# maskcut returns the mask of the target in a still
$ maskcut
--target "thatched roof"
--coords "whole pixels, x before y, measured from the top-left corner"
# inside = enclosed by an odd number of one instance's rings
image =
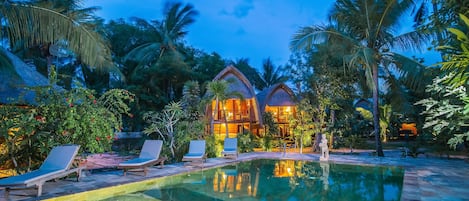
[[[252,99],[253,101],[252,106],[254,109],[254,113],[256,121],[260,124],[262,124],[262,119],[260,115],[259,104],[257,103],[259,103],[255,94],[253,86],[251,84],[244,74],[236,68],[234,66],[230,65],[231,66],[228,66],[224,69],[213,79],[214,81],[223,80],[231,81],[233,82],[229,82],[229,92],[237,92],[242,94],[245,100],[246,99]]]
[[[372,110],[372,101],[368,100],[369,99],[359,98],[361,99],[354,100],[354,107],[356,108],[360,107],[365,109],[368,110]]]
[[[295,100],[295,96],[292,90],[288,86],[283,83],[279,83],[272,86],[264,90],[257,94],[257,98],[260,104],[260,107],[261,111],[264,111],[267,105],[272,106],[294,106],[296,105]]]
[[[32,87],[45,86],[49,85],[49,80],[37,71],[34,66],[26,64],[20,59],[16,56],[10,52],[0,47],[0,54],[4,54],[10,61],[13,65],[16,72],[16,74],[7,70],[1,68],[0,77],[0,103],[16,103],[20,97],[24,98],[18,102],[20,103],[25,104],[30,104],[34,103],[34,92],[27,88]]]
[[[244,98],[248,99],[254,97],[255,97],[255,93],[251,84],[244,74],[236,68],[234,66],[230,65],[231,66],[228,66],[224,69],[212,80],[216,81],[221,80],[233,81],[229,83],[229,89],[227,89],[231,92],[235,92],[234,91],[242,94]]]

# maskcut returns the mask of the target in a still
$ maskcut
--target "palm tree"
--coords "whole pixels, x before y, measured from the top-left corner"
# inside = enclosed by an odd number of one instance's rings
[[[108,67],[112,65],[111,54],[110,49],[102,38],[90,25],[86,23],[84,19],[89,19],[90,15],[85,14],[82,10],[74,12],[62,12],[65,8],[47,8],[42,4],[36,5],[25,3],[12,3],[8,1],[2,1],[0,4],[0,15],[7,24],[0,23],[0,29],[5,30],[11,46],[19,44],[26,48],[42,44],[53,44],[64,40],[68,49],[74,52],[84,64],[98,68]],[[92,10],[95,8],[88,8]]]
[[[408,79],[411,88],[422,88],[421,84],[418,80],[418,73],[423,72],[423,66],[414,60],[394,52],[390,49],[401,48],[406,50],[420,48],[426,40],[426,36],[421,33],[414,31],[398,35],[394,31],[398,26],[403,14],[413,7],[413,1],[409,0],[396,1],[394,0],[337,0],[330,14],[330,25],[324,26],[311,26],[301,28],[293,37],[291,44],[292,50],[312,49],[315,44],[327,43],[330,44],[342,44],[347,51],[343,58],[349,66],[365,70],[367,85],[372,90],[373,104],[373,116],[376,150],[378,156],[384,156],[380,137],[379,114],[379,84],[378,80],[380,67],[388,75],[395,75]],[[389,82],[388,84],[399,83],[397,82]],[[393,87],[397,90],[401,87]]]
[[[215,100],[215,107],[212,111],[212,113],[210,123],[210,133],[213,133],[214,127],[213,129],[215,116],[218,114],[218,110],[219,106],[220,105],[222,109],[222,114],[224,118],[224,120],[226,131],[226,137],[229,137],[228,123],[226,118],[225,109],[224,105],[226,100],[232,97],[236,97],[242,99],[243,99],[243,95],[238,92],[234,91],[228,91],[229,87],[229,83],[234,82],[231,80],[219,80],[217,81],[213,81],[208,83],[207,86],[207,92],[208,96],[207,96],[211,104],[211,101]]]
[[[172,3],[168,1],[165,5],[164,10],[164,19],[160,21],[155,20],[150,23],[138,18],[133,18],[136,22],[148,28],[153,31],[153,34],[149,41],[136,47],[128,53],[127,58],[136,58],[142,65],[154,62],[162,57],[169,52],[176,54],[180,54],[177,51],[177,44],[181,42],[182,38],[189,32],[185,29],[190,25],[195,22],[194,18],[198,13],[190,3],[184,6],[180,2]]]
[[[260,91],[261,90],[265,89],[278,83],[284,82],[288,80],[287,76],[281,74],[281,68],[279,67],[274,66],[274,65],[269,57],[263,61],[263,71],[260,76],[261,81],[258,87]]]
[[[174,89],[173,82],[182,80],[176,74],[188,74],[189,69],[183,60],[184,60],[180,51],[183,37],[189,32],[185,29],[190,25],[195,22],[194,18],[198,13],[191,4],[184,5],[179,2],[176,3],[169,1],[164,5],[164,19],[161,21],[155,20],[149,23],[142,19],[134,18],[134,21],[147,28],[152,32],[152,34],[147,42],[140,45],[131,50],[126,56],[127,59],[138,61],[138,65],[132,74],[136,74],[143,68],[147,68],[154,69],[161,72],[159,74],[167,73],[164,78],[167,92],[168,99],[173,99],[173,93]]]

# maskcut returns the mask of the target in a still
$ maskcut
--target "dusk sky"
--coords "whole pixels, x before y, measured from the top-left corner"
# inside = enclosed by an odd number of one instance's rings
[[[217,52],[224,58],[229,59],[249,58],[250,63],[253,67],[260,68],[264,59],[270,57],[275,65],[283,65],[287,62],[290,55],[289,42],[293,34],[301,26],[323,23],[334,0],[313,1],[309,0],[254,0],[197,0],[195,1],[181,1],[191,3],[199,13],[194,24],[189,26],[189,32],[185,39],[189,45],[203,50],[208,53]],[[163,0],[84,0],[84,7],[98,6],[102,9],[96,15],[108,20],[122,18],[127,19],[132,16],[148,19],[162,19]]]
[[[270,57],[275,65],[285,65],[290,57],[289,43],[292,36],[301,26],[307,26],[315,24],[326,24],[327,15],[335,0],[226,0],[195,0],[193,1],[181,1],[185,3],[190,2],[199,13],[194,24],[189,26],[189,32],[185,39],[188,45],[201,49],[208,53],[218,52],[223,58],[235,60],[241,58],[248,58],[252,66],[260,69],[264,59]],[[97,6],[102,8],[95,14],[107,20],[122,18],[127,19],[134,16],[150,20],[156,19],[161,20],[164,0],[84,0],[84,7]]]

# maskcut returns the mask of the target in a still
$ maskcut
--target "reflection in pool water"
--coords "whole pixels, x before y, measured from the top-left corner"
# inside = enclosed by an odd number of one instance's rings
[[[404,170],[398,167],[368,166],[362,166],[338,164],[323,162],[311,162],[288,160],[255,160],[234,165],[169,177],[165,184],[159,187],[126,195],[122,195],[107,199],[110,200],[188,200],[192,201],[203,200],[309,200],[368,200],[372,201],[387,200],[399,200],[401,195]]]

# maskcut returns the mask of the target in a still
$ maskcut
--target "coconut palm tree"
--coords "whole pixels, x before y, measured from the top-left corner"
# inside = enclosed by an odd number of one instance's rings
[[[1,20],[8,23],[0,23],[0,28],[5,31],[11,47],[19,44],[26,48],[43,44],[54,44],[62,41],[66,44],[66,48],[72,51],[79,59],[84,64],[98,68],[108,67],[112,65],[111,54],[110,50],[105,42],[102,38],[86,20],[90,20],[90,15],[86,14],[85,10],[90,11],[94,9],[76,10],[72,12],[63,12],[69,8],[47,6],[43,3],[37,5],[26,2],[18,2],[2,1],[0,4],[0,12]],[[72,0],[70,6],[75,5]]]
[[[179,2],[173,3],[175,2],[167,1],[164,7],[164,18],[162,21],[154,20],[149,23],[144,20],[136,18],[134,20],[150,30],[152,34],[147,42],[140,45],[131,50],[126,56],[127,59],[130,59],[138,62],[138,66],[135,69],[133,75],[137,74],[144,68],[154,69],[160,75],[153,75],[156,76],[165,75],[162,85],[165,87],[167,95],[169,99],[174,99],[174,82],[183,81],[180,77],[189,74],[190,69],[185,62],[181,52],[182,40],[188,32],[187,27],[195,22],[195,17],[198,13],[191,4],[184,5]]]
[[[268,58],[263,61],[263,70],[260,75],[261,82],[259,82],[259,86],[255,86],[258,87],[260,91],[261,90],[265,89],[278,83],[284,82],[288,80],[287,76],[281,74],[282,69],[280,67],[276,67],[272,62],[270,58]]]
[[[394,75],[407,79],[410,88],[423,88],[417,78],[419,73],[423,72],[423,66],[414,60],[392,51],[397,48],[401,48],[405,50],[410,50],[419,49],[426,41],[427,37],[421,33],[414,31],[398,35],[395,31],[399,26],[400,19],[407,11],[413,7],[413,1],[409,0],[396,1],[394,0],[337,0],[330,14],[331,21],[329,25],[323,26],[317,26],[315,25],[301,28],[293,37],[291,44],[292,50],[313,49],[313,45],[322,43],[335,44],[335,48],[339,44],[343,44],[343,48],[347,50],[346,54],[343,57],[345,62],[348,66],[363,69],[365,72],[367,83],[372,92],[373,102],[373,116],[376,150],[378,156],[384,156],[380,137],[379,114],[379,84],[380,68],[387,75]],[[399,83],[397,82],[390,82],[386,84]],[[396,89],[403,89],[396,86]]]
[[[198,13],[190,3],[184,6],[181,2],[173,3],[168,1],[164,7],[164,19],[161,21],[155,20],[150,23],[138,18],[133,18],[138,24],[143,25],[153,31],[153,34],[149,40],[149,41],[134,48],[128,53],[127,58],[133,58],[139,61],[141,65],[147,65],[155,62],[166,54],[175,54],[176,56],[180,56],[177,49],[177,44],[180,43],[183,38],[189,32],[185,29],[190,25],[195,22],[195,17]]]
[[[210,99],[210,104],[211,106],[211,101],[215,100],[215,106],[213,110],[212,111],[210,123],[210,133],[213,133],[214,121],[215,117],[218,113],[219,104],[220,105],[222,109],[222,114],[224,118],[224,120],[226,131],[226,137],[229,137],[228,123],[227,121],[225,109],[224,105],[226,100],[232,97],[236,97],[242,99],[243,99],[243,97],[241,93],[234,91],[229,91],[229,84],[234,81],[230,80],[220,80],[216,81],[213,81],[208,83],[206,87],[207,89],[207,97],[209,101]]]

